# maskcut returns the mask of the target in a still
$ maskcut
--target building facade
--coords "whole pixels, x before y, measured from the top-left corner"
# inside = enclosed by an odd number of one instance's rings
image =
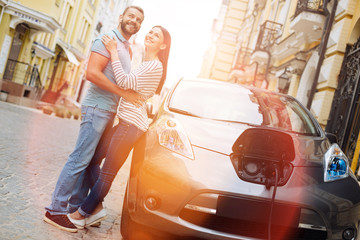
[[[24,105],[32,106],[39,100],[54,103],[61,94],[70,98],[75,96],[78,89],[80,77],[90,44],[100,1],[96,0],[81,1],[77,0],[20,0],[16,1],[8,0],[0,0],[1,9],[0,28],[4,34],[0,36],[1,65],[0,65],[1,91],[8,94],[7,101]]]
[[[360,94],[359,88],[360,72],[360,46],[359,42],[360,32],[360,0],[224,0],[222,8],[219,13],[219,19],[224,19],[219,30],[214,31],[214,43],[208,52],[204,61],[200,76],[226,81],[231,81],[260,87],[289,94],[295,97],[312,112],[324,129],[337,135],[339,143],[349,157],[357,164],[359,152],[360,109],[358,105]]]
[[[49,13],[43,13],[27,6],[19,2],[11,1],[0,1],[1,10],[0,17],[0,26],[2,34],[0,37],[0,54],[1,52],[0,75],[1,81],[0,85],[1,91],[8,93],[8,102],[20,103],[27,100],[37,98],[41,93],[41,89],[43,84],[40,80],[39,65],[36,69],[31,63],[35,57],[35,48],[41,48],[44,58],[48,59],[54,56],[54,51],[44,46],[37,45],[33,45],[34,39],[37,34],[45,32],[53,35],[60,27],[58,20],[52,16],[58,11],[57,7],[53,2],[49,1],[43,4],[44,9],[47,8]]]

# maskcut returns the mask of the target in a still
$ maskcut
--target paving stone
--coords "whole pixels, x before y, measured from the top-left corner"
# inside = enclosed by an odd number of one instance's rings
[[[129,164],[128,160],[115,179],[109,194],[105,199],[105,204],[108,213],[108,217],[99,228],[91,228],[72,233],[62,231],[44,222],[45,206],[49,205],[57,179],[65,163],[75,144],[79,129],[80,120],[58,118],[44,114],[39,110],[27,108],[0,101],[0,113],[1,117],[0,126],[1,131],[0,142],[0,240],[7,240],[50,240],[113,239],[121,240],[120,229],[120,217]]]

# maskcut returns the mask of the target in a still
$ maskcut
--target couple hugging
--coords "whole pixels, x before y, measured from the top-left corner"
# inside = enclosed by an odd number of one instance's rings
[[[82,116],[79,133],[75,148],[70,155],[61,172],[52,196],[51,204],[47,206],[44,221],[60,229],[70,232],[76,232],[84,227],[99,225],[106,217],[106,211],[102,203],[109,190],[117,173],[127,158],[136,141],[148,128],[148,120],[145,101],[154,95],[160,93],[166,77],[168,60],[171,42],[171,37],[168,31],[160,26],[154,26],[147,34],[144,41],[145,49],[145,55],[142,63],[137,69],[131,70],[130,45],[128,41],[132,35],[138,32],[144,19],[144,12],[139,6],[128,6],[120,16],[118,27],[110,32],[96,38],[92,46],[86,73],[86,77],[92,83],[82,104],[81,109]],[[112,126],[116,114],[120,122],[116,126]],[[104,159],[103,166],[99,167]]]

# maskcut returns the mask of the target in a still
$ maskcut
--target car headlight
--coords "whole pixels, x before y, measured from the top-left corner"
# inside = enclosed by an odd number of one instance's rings
[[[157,123],[157,132],[159,140],[159,144],[164,147],[169,149],[191,159],[194,159],[193,151],[189,140],[181,124],[175,119],[168,117],[162,117]]]
[[[348,160],[346,156],[342,151],[340,147],[336,144],[332,144],[331,146],[325,154],[324,159],[324,181],[327,182],[333,181],[345,178],[349,176],[349,165]]]

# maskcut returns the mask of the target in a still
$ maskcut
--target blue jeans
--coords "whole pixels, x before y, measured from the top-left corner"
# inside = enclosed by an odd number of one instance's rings
[[[78,210],[78,209],[85,200],[88,195],[89,191],[95,183],[100,173],[100,168],[101,160],[105,158],[109,144],[113,134],[115,127],[112,127],[113,123],[113,120],[110,125],[110,122],[105,129],[103,134],[100,140],[90,163],[92,162],[91,167],[88,166],[85,171],[82,172],[74,188],[70,198],[68,202],[68,207],[67,212],[72,213]]]
[[[100,174],[89,195],[79,209],[80,214],[84,216],[89,216],[100,202],[102,202],[109,191],[112,183],[122,165],[126,160],[131,150],[138,139],[142,136],[144,132],[126,121],[120,120],[119,124],[115,127],[113,135],[111,139],[110,138],[100,143],[98,148],[99,152],[97,154],[102,157],[107,150],[105,161],[101,170]],[[101,162],[102,158],[93,159],[88,168],[90,173],[94,171],[90,170]],[[106,144],[110,142],[110,146]],[[104,147],[100,146],[104,144]]]
[[[77,182],[74,188],[68,201],[67,212],[68,213],[72,213],[76,211],[81,205],[86,198],[89,192],[89,189],[91,189],[89,182],[90,182],[89,176],[88,176],[86,171],[83,171],[79,177]]]
[[[76,185],[79,178],[89,164],[94,154],[95,150],[104,131],[108,126],[112,125],[115,113],[107,111],[95,107],[81,106],[82,120],[76,145],[74,150],[70,155],[61,172],[52,196],[52,201],[50,205],[45,208],[50,214],[55,215],[66,214],[67,212],[68,200],[72,193],[75,186],[81,186],[81,184]],[[89,191],[87,189],[83,192]]]

